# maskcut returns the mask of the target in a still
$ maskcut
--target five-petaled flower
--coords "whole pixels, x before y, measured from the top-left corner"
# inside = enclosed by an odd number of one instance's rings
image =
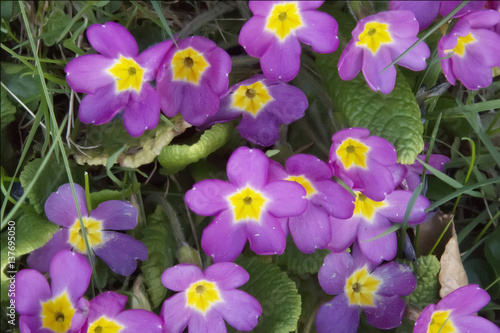
[[[16,285],[15,302],[16,310],[20,313],[19,326],[21,332],[75,333],[79,332],[86,319],[89,303],[83,296],[88,287],[92,271],[86,259],[80,254],[65,250],[56,254],[50,264],[50,286],[45,277],[38,271],[31,269],[23,269],[16,276]]]
[[[308,106],[308,101],[306,96],[299,88],[289,85],[278,80],[268,79],[263,75],[256,75],[251,78],[234,85],[229,90],[227,94],[222,98],[220,107],[215,115],[207,118],[206,123],[201,127],[205,128],[215,123],[227,122],[236,118],[242,114],[242,119],[237,128],[242,136],[250,142],[264,146],[269,146],[275,143],[279,137],[279,124],[288,124],[304,116],[304,113]]]
[[[370,88],[388,95],[393,89],[396,79],[396,68],[392,66],[382,71],[393,61],[418,40],[417,36],[419,25],[411,11],[401,11],[394,11],[382,12],[359,20],[356,27],[352,32],[352,38],[343,51],[338,63],[339,76],[344,80],[350,80],[356,77],[361,69]],[[422,42],[397,62],[397,64],[416,71],[424,70],[426,66],[426,60],[431,54],[426,44]]]
[[[337,35],[338,25],[334,18],[327,14],[316,10],[325,1],[249,1],[249,6],[254,15],[242,28],[239,35],[239,42],[251,56],[260,58],[261,67],[266,77],[281,80],[286,82],[291,80],[299,73],[301,47],[300,42],[310,45],[315,52],[322,53],[330,53],[336,50],[339,43]]]
[[[360,308],[365,313],[369,324],[381,329],[390,329],[401,325],[402,320],[405,309],[405,301],[400,297],[408,295],[413,291],[416,285],[416,279],[411,269],[407,266],[392,262],[386,263],[378,267],[362,255],[354,245],[353,256],[345,252],[329,254],[325,259],[323,265],[319,271],[318,276],[319,282],[323,290],[329,294],[336,295],[332,300],[322,305],[316,317],[316,328],[319,333],[332,332],[355,333],[358,329],[360,317]]]
[[[113,117],[123,109],[123,120],[125,128],[132,137],[140,136],[147,129],[152,129],[157,126],[160,115],[160,101],[157,92],[146,82],[155,80],[159,66],[172,45],[172,41],[164,41],[150,48],[138,55],[138,46],[134,38],[126,28],[114,22],[108,22],[104,24],[95,24],[90,26],[87,31],[87,36],[91,46],[101,54],[84,55],[76,58],[69,62],[65,69],[67,82],[73,90],[87,94],[83,99],[79,108],[79,118],[83,123],[99,125],[109,122]]]
[[[249,275],[243,268],[233,263],[226,262],[213,264],[203,272],[199,267],[189,264],[180,264],[169,268],[162,273],[161,281],[165,287],[178,293],[165,300],[161,312],[161,316],[164,322],[164,332],[169,333],[181,333],[188,325],[190,333],[205,332],[226,332],[225,320],[229,325],[241,331],[251,331],[257,324],[258,318],[262,313],[261,306],[255,298],[243,291],[236,289],[248,281]]]
[[[206,254],[213,257],[215,262],[234,260],[242,251],[248,238],[251,250],[261,255],[282,254],[286,244],[286,218],[303,214],[307,206],[306,191],[302,186],[294,182],[281,180],[273,181],[268,181],[269,158],[260,150],[246,147],[239,147],[231,156],[227,164],[227,174],[230,182],[214,179],[208,179],[197,183],[185,194],[185,201],[189,208],[199,215],[209,216],[216,215],[215,219],[204,229],[201,240],[202,246]]]
[[[101,203],[96,209],[88,213],[86,204],[85,191],[80,185],[75,184],[76,197],[78,202],[89,246],[93,252],[105,262],[115,272],[124,276],[132,274],[135,270],[137,265],[136,259],[144,261],[148,255],[146,246],[131,236],[111,230],[126,230],[135,228],[137,224],[137,209],[129,203],[124,201],[112,200]],[[71,189],[70,184],[64,184],[58,188],[57,192],[51,194],[44,205],[46,215],[50,221],[62,227],[53,236],[47,244],[31,253],[27,260],[30,267],[34,268],[42,272],[47,272],[50,261],[57,252],[64,249],[70,249],[86,255],[87,250]]]
[[[441,65],[444,74],[449,83],[454,85],[457,79],[461,81],[467,89],[475,90],[489,86],[492,82],[492,67],[500,66],[500,35],[491,30],[496,25],[500,23],[500,12],[493,10],[477,10],[469,13],[461,17],[456,24],[447,35],[443,36],[438,43],[438,48]]]
[[[160,96],[161,110],[169,117],[173,116],[180,112],[184,119],[192,125],[201,125],[207,117],[215,114],[219,107],[221,96],[226,93],[229,83],[228,75],[231,69],[231,60],[228,54],[209,39],[198,36],[193,36],[177,42],[177,46],[169,50],[158,72],[157,81],[157,91]]]
[[[474,314],[485,306],[490,301],[490,297],[488,293],[477,285],[471,284],[457,289],[446,296],[436,304],[429,304],[422,312],[416,322],[413,333],[450,333],[457,332],[480,333],[500,333],[500,328],[490,321]]]

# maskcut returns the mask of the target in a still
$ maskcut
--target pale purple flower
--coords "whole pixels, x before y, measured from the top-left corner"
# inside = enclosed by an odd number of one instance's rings
[[[457,289],[446,296],[436,304],[429,304],[422,312],[416,322],[413,332],[418,333],[458,332],[477,333],[499,333],[500,329],[498,326],[486,319],[474,314],[482,309],[490,301],[490,297],[488,293],[475,284],[470,284]]]
[[[232,261],[241,253],[248,239],[250,245],[250,249],[261,255],[282,254],[286,244],[286,218],[303,214],[307,206],[306,191],[302,186],[294,182],[280,180],[274,181],[268,181],[269,158],[260,150],[241,147],[233,152],[227,164],[227,174],[230,182],[216,179],[207,179],[194,184],[192,189],[185,194],[186,205],[197,214],[207,216],[216,215],[215,219],[204,229],[201,241],[203,249],[207,255],[212,256],[215,262]]]
[[[357,332],[359,324],[361,310],[365,313],[368,323],[380,329],[390,329],[401,325],[406,303],[401,297],[410,294],[416,286],[416,279],[411,269],[407,266],[392,262],[386,263],[378,267],[362,256],[355,245],[352,256],[345,252],[328,254],[318,274],[319,283],[324,291],[331,295],[336,295],[332,300],[322,305],[316,316],[316,328],[319,333],[333,332],[352,333]]]
[[[75,184],[76,195],[91,251],[100,258],[115,272],[124,276],[132,274],[136,270],[137,264],[136,260],[146,260],[148,255],[146,246],[141,242],[128,235],[112,230],[125,230],[134,229],[137,224],[137,209],[125,201],[112,200],[101,203],[96,209],[88,213],[86,203],[85,191],[80,185]],[[42,247],[32,252],[27,259],[29,266],[43,272],[48,270],[50,261],[57,252],[64,249],[70,249],[86,255],[87,253],[85,242],[82,236],[81,227],[71,189],[70,184],[64,184],[58,188],[57,192],[52,193],[47,200],[44,207],[47,218],[52,222],[62,227],[53,236],[49,242]]]
[[[412,191],[416,189],[420,185],[421,181],[421,176],[424,171],[424,167],[419,161],[415,160],[414,164],[397,164],[397,166],[391,169],[393,172],[394,180],[394,184],[402,189]],[[439,154],[431,154],[427,163],[428,164],[436,169],[441,172],[445,172],[445,164],[451,160],[449,158],[443,155]],[[426,161],[426,155],[425,154],[417,156],[421,161]],[[426,175],[432,174],[432,171],[426,170]]]
[[[253,143],[263,146],[269,146],[275,143],[279,137],[279,130],[278,126],[281,124],[288,124],[303,117],[308,105],[308,101],[305,95],[300,89],[277,80],[267,78],[263,75],[256,75],[251,78],[236,84],[231,87],[226,95],[222,98],[220,108],[214,116],[208,117],[202,128],[206,128],[215,123],[226,122],[235,119],[241,115],[243,116],[237,128],[242,137]]]
[[[383,200],[386,194],[390,193],[394,188],[394,181],[390,168],[396,165],[397,157],[395,148],[389,141],[377,136],[370,136],[369,130],[364,128],[349,128],[336,132],[332,138],[332,144],[329,155],[329,163],[334,170],[334,174],[339,177],[349,186],[355,191],[359,191],[368,197],[374,200]]]
[[[180,112],[184,119],[192,125],[201,125],[207,117],[215,114],[219,108],[220,98],[226,93],[229,83],[228,75],[231,69],[231,60],[228,54],[209,39],[199,36],[193,36],[177,42],[177,47],[172,47],[168,52],[158,72],[157,79],[157,90],[160,96],[161,109],[165,115],[171,117]]]
[[[180,264],[169,268],[162,273],[161,281],[165,287],[178,293],[165,300],[161,312],[161,316],[164,322],[164,333],[182,333],[187,326],[190,333],[211,332],[226,332],[225,322],[240,331],[251,331],[257,324],[258,318],[262,313],[261,306],[255,298],[243,291],[236,289],[248,281],[249,275],[243,268],[233,263],[226,262],[213,264],[203,272],[199,267],[189,264]]]
[[[457,79],[462,82],[467,89],[475,90],[489,86],[492,82],[492,67],[500,66],[500,35],[491,30],[496,25],[500,23],[500,12],[493,10],[478,10],[467,14],[458,19],[458,21],[449,34],[442,37],[438,44],[438,48],[440,60],[444,75],[450,84],[455,85]]]
[[[56,254],[50,264],[50,286],[45,277],[38,271],[31,269],[23,269],[16,276],[15,305],[17,312],[21,315],[19,319],[19,327],[21,332],[42,333],[61,332],[74,333],[79,332],[86,319],[89,303],[83,296],[87,289],[90,281],[92,270],[86,259],[80,254],[65,250]]]
[[[278,79],[286,82],[291,80],[299,73],[301,47],[300,42],[311,46],[314,51],[320,53],[332,53],[338,48],[338,25],[334,18],[326,13],[317,11],[324,1],[249,1],[249,7],[254,15],[242,28],[239,35],[239,42],[250,56],[260,58],[261,67],[265,76],[272,79]]]
[[[271,160],[269,175],[269,180],[283,180],[294,181],[303,186],[307,193],[306,197],[308,201],[307,209],[302,215],[288,218],[288,226],[292,237],[299,250],[305,253],[313,253],[317,248],[321,249],[326,248],[330,239],[330,228],[329,215],[342,219],[346,219],[352,216],[354,208],[354,196],[337,183],[332,180],[333,173],[327,164],[316,157],[311,155],[301,154],[290,157],[286,162],[286,170],[277,163]]]
[[[356,28],[352,32],[352,38],[347,45],[339,59],[338,66],[339,76],[344,80],[350,80],[356,77],[361,69],[370,89],[387,94],[393,90],[396,78],[396,68],[392,66],[383,72],[382,71],[413,44],[418,40],[417,34],[419,30],[419,25],[412,12],[405,10],[394,11],[381,12],[364,18],[358,21]],[[422,42],[396,63],[415,71],[423,70],[426,66],[426,60],[431,54],[426,44]]]
[[[65,69],[67,81],[70,87],[77,92],[88,93],[81,102],[78,115],[82,123],[98,125],[109,122],[116,114],[123,110],[123,121],[126,129],[130,135],[136,137],[142,135],[146,129],[152,129],[157,126],[160,115],[160,101],[158,95],[152,86],[146,82],[155,80],[157,71],[167,52],[172,45],[172,41],[165,41],[147,49],[139,55],[136,41],[127,29],[119,24],[112,22],[108,22],[104,24],[93,24],[87,30],[87,37],[91,45],[100,54],[82,55],[69,62]]]
[[[124,310],[128,297],[111,291],[107,291],[93,298],[90,302],[87,320],[81,330],[81,333],[134,333],[138,332],[153,333],[162,333],[163,329],[162,320],[155,314],[149,311],[138,309]]]

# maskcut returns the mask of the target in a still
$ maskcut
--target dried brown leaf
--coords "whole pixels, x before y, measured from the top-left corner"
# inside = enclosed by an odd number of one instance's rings
[[[441,270],[439,274],[439,281],[441,285],[441,288],[439,293],[441,298],[442,298],[458,288],[468,284],[468,278],[462,263],[457,238],[453,221],[450,227],[452,231],[452,235],[447,243],[440,260],[441,266]]]

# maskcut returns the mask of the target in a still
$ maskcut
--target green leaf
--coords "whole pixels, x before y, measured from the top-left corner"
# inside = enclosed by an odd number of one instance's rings
[[[417,285],[413,293],[406,297],[407,300],[417,306],[423,307],[431,303],[435,303],[439,298],[439,292],[440,286],[438,278],[440,270],[440,263],[436,256],[432,255],[422,256],[418,258],[416,267],[411,262],[410,265],[416,274],[417,278]]]
[[[11,253],[14,252],[14,257],[18,258],[23,255],[31,252],[45,245],[51,238],[54,233],[58,230],[58,226],[37,214],[30,212],[24,212],[17,221],[8,223],[1,236],[2,243],[1,252],[1,301],[8,299],[9,278],[5,273],[11,271],[16,271],[20,260],[16,259],[12,266],[8,266],[11,260]],[[13,248],[9,249],[9,237],[14,237],[15,247],[13,252]]]
[[[37,74],[23,64],[17,64],[2,62],[1,65],[1,76],[3,84],[26,105],[30,110],[35,110],[40,100],[42,92],[40,80]]]
[[[15,118],[16,107],[9,101],[8,97],[8,93],[2,86],[1,91],[1,110],[0,108],[1,116],[1,132],[3,132],[6,127],[12,122],[16,119]]]
[[[317,250],[311,254],[304,253],[299,250],[294,243],[291,237],[287,237],[287,244],[284,253],[281,255],[273,255],[273,262],[281,266],[285,266],[287,271],[297,274],[314,274],[318,272],[322,265],[325,257],[330,251],[325,249],[323,250]]]
[[[55,192],[59,186],[69,182],[66,170],[54,159],[50,159],[42,171],[40,176],[31,191],[27,196],[31,205],[34,207],[37,213],[43,212],[45,202],[52,192]],[[42,159],[35,159],[26,165],[20,175],[20,181],[23,188],[26,188],[31,182],[34,176],[42,164]],[[73,161],[70,161],[70,167],[76,183],[83,184],[83,172],[77,167]]]
[[[45,45],[50,46],[54,45],[59,35],[71,21],[71,16],[70,16],[64,12],[64,7],[66,6],[66,2],[52,2],[53,7],[50,15],[46,17],[46,22],[44,25],[43,42],[44,40]]]
[[[339,77],[337,67],[340,51],[330,54],[317,54],[317,63],[335,108],[345,115],[350,126],[355,127],[364,127],[370,130],[371,135],[376,135],[385,138],[395,146],[398,156],[398,162],[404,164],[411,164],[424,147],[422,135],[423,131],[419,108],[414,95],[403,75],[398,71],[395,87],[391,93],[386,95],[379,92],[374,92],[366,83],[362,73],[350,81],[344,81]]]
[[[281,271],[277,265],[263,262],[261,258],[240,256],[235,262],[244,268],[250,274],[250,280],[240,288],[254,297],[259,301],[263,311],[262,315],[259,319],[259,323],[253,332],[259,332],[288,333],[296,330],[301,311],[301,298],[297,290],[295,283],[290,279],[286,273]]]
[[[207,156],[224,145],[229,140],[233,127],[231,123],[226,123],[224,124],[216,124],[202,134],[198,142],[192,145],[170,145],[163,148],[158,158],[159,163],[163,166],[163,171],[167,174],[174,174],[182,170],[191,163],[194,163]]]
[[[494,269],[497,277],[500,276],[500,227],[497,227],[494,232],[489,235],[485,241],[484,248],[485,257],[486,259]]]
[[[451,186],[457,189],[462,188],[463,188],[463,184],[462,184],[450,177],[438,170],[418,158],[417,159],[418,163],[419,162],[428,170],[438,178],[450,186]]]
[[[140,239],[146,246],[148,250],[148,259],[142,263],[141,268],[147,292],[151,300],[152,308],[158,307],[164,300],[168,290],[161,284],[161,276],[166,268],[173,266],[174,262],[177,245],[167,218],[160,207],[157,207],[154,213],[148,217],[148,225],[142,231],[142,238]]]

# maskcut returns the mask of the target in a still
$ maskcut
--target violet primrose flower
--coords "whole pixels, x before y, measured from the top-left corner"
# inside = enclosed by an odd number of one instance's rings
[[[350,80],[356,77],[361,69],[370,89],[387,94],[393,90],[396,78],[396,68],[393,66],[382,72],[388,65],[418,40],[417,35],[419,26],[413,13],[408,10],[382,12],[359,20],[356,27],[352,32],[352,38],[343,51],[338,63],[339,76],[344,80]],[[426,44],[422,42],[396,63],[415,71],[423,70],[426,66],[426,60],[431,54]]]
[[[352,256],[346,252],[338,253],[332,253],[325,257],[324,263],[318,274],[319,283],[325,292],[332,295],[337,295],[330,301],[322,305],[316,317],[316,326],[318,333],[331,332],[356,333],[358,329],[361,309],[365,313],[369,324],[381,329],[390,329],[401,325],[402,320],[405,309],[405,301],[400,297],[408,295],[413,291],[416,285],[416,279],[411,269],[407,266],[392,262],[386,263],[378,267],[361,255],[355,245]]]
[[[420,185],[421,181],[421,176],[424,171],[424,166],[420,162],[416,160],[413,164],[406,165],[398,164],[396,168],[393,170],[394,180],[396,185],[405,190],[413,191]],[[449,158],[443,155],[439,154],[431,154],[427,163],[439,171],[444,172],[445,168],[444,164],[448,163],[450,160]],[[427,155],[418,155],[419,160],[425,161]],[[432,171],[426,170],[426,174],[432,174]]]
[[[349,128],[336,132],[332,138],[332,144],[329,155],[329,163],[334,170],[334,174],[339,177],[349,186],[354,190],[362,192],[364,195],[374,200],[383,200],[386,194],[390,193],[394,188],[394,181],[390,168],[396,165],[397,158],[396,151],[392,144],[381,137],[369,135],[369,130],[364,128]]]
[[[258,317],[263,313],[259,302],[252,296],[236,288],[246,283],[249,278],[248,273],[241,267],[233,263],[226,262],[213,264],[203,272],[199,267],[189,264],[180,264],[169,268],[162,273],[161,281],[165,287],[178,293],[165,300],[161,312],[161,316],[164,322],[164,333],[182,333],[187,326],[190,333],[207,332],[226,332],[225,320],[229,325],[241,331],[250,331],[257,325]]]
[[[144,261],[148,255],[146,246],[141,242],[128,235],[111,230],[126,230],[136,228],[138,211],[129,203],[124,201],[112,200],[101,203],[98,207],[89,214],[86,205],[85,191],[80,185],[75,184],[76,195],[90,247],[95,254],[99,257],[115,272],[124,276],[132,274],[136,269],[137,264],[136,259]],[[49,242],[42,247],[32,252],[27,259],[29,266],[43,272],[47,272],[50,261],[58,251],[65,249],[71,249],[83,254],[87,254],[85,242],[80,229],[80,223],[71,190],[70,184],[64,184],[58,188],[57,192],[52,193],[47,200],[44,207],[46,215],[50,221],[62,227],[53,236]]]
[[[303,186],[306,191],[306,196],[308,203],[306,211],[301,216],[291,217],[288,220],[288,225],[293,239],[299,250],[305,253],[313,253],[317,248],[321,249],[326,248],[330,239],[330,224],[328,216],[331,215],[342,219],[346,219],[352,216],[354,208],[354,197],[345,189],[340,185],[332,180],[333,173],[327,164],[316,157],[311,155],[301,154],[290,157],[286,162],[286,172],[278,163],[271,161],[269,173],[269,180],[284,180],[293,181]]]
[[[311,46],[314,51],[320,53],[332,53],[338,48],[338,25],[334,18],[323,12],[316,11],[325,1],[249,1],[249,6],[254,16],[248,20],[242,28],[239,35],[239,42],[250,56],[261,58],[260,62],[264,75],[269,78],[287,82],[293,79],[299,72],[301,47],[300,42]]]
[[[260,150],[246,147],[240,147],[230,156],[227,167],[228,182],[216,179],[207,179],[194,184],[192,189],[185,194],[186,205],[197,214],[207,216],[216,215],[215,219],[204,229],[201,241],[203,249],[207,255],[212,256],[215,262],[232,261],[241,253],[248,239],[250,243],[250,249],[261,255],[282,254],[286,244],[286,232],[282,225],[286,218],[303,214],[307,207],[306,190],[300,185],[294,182],[280,180],[276,181],[268,181],[269,158]]]
[[[442,69],[445,76],[449,83],[454,85],[457,79],[461,81],[467,89],[474,90],[492,85],[492,74],[491,67],[500,66],[500,35],[489,29],[495,27],[500,21],[500,12],[493,10],[478,10],[467,14],[461,17],[448,35],[442,37],[438,44],[438,50]]]
[[[228,54],[222,49],[216,46],[214,42],[206,38],[198,36],[193,36],[177,42],[177,47],[170,48],[163,63],[158,72],[157,79],[157,90],[160,96],[161,109],[165,115],[171,117],[180,112],[184,119],[189,123],[196,126],[202,124],[208,116],[215,114],[218,110],[221,96],[227,91],[229,83],[228,75],[231,69],[231,60]]]
[[[50,286],[45,277],[38,271],[31,269],[23,269],[16,276],[16,287],[15,302],[16,310],[20,314],[19,325],[21,332],[45,333],[56,332],[62,333],[66,332],[71,333],[78,332],[84,323],[88,312],[89,304],[83,296],[89,285],[91,274],[91,268],[86,259],[80,254],[65,250],[56,254],[50,264]]]
[[[207,122],[201,127],[206,128],[212,124],[230,121],[242,115],[242,119],[237,128],[242,137],[253,143],[263,146],[269,146],[275,143],[279,137],[279,124],[288,124],[303,117],[304,113],[308,106],[308,101],[305,95],[299,88],[289,85],[278,80],[268,79],[263,75],[256,75],[251,78],[234,85],[229,90],[227,94],[222,98],[220,107],[215,115],[207,118]]]
[[[127,301],[127,296],[121,295],[111,291],[107,291],[97,296],[90,301],[89,310],[87,320],[81,330],[81,333],[134,333],[138,332],[153,333],[163,333],[162,320],[152,312],[140,309],[123,310]]]
[[[457,289],[446,296],[436,304],[429,304],[422,312],[416,322],[413,332],[416,333],[461,332],[476,333],[500,333],[500,328],[493,323],[481,317],[474,314],[490,302],[490,297],[488,293],[477,285],[467,285]]]
[[[172,45],[172,41],[165,41],[150,48],[138,55],[138,47],[135,40],[128,30],[119,24],[112,22],[108,22],[104,24],[95,24],[90,26],[87,31],[87,36],[91,45],[99,54],[84,55],[76,58],[69,62],[65,69],[68,84],[73,90],[87,94],[83,99],[79,108],[79,118],[83,123],[99,125],[109,122],[115,115],[123,109],[123,121],[126,129],[130,135],[136,137],[142,135],[146,129],[152,129],[157,126],[160,115],[160,102],[157,92],[146,82],[155,80],[158,69],[167,52]]]

